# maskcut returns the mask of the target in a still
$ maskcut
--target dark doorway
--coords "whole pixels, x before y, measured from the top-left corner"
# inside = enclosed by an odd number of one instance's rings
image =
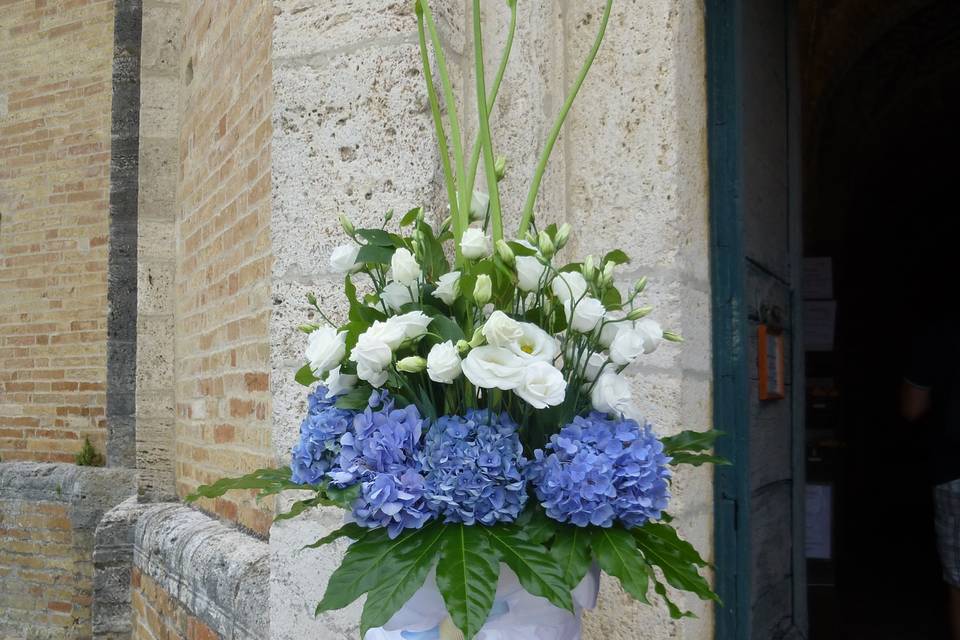
[[[807,485],[829,488],[830,549],[807,550],[830,558],[808,560],[810,640],[947,639],[944,587],[935,548],[926,425],[906,423],[898,417],[898,392],[911,339],[954,304],[959,222],[951,192],[956,180],[960,97],[960,2],[884,2],[888,25],[868,46],[858,41],[871,31],[851,18],[847,47],[864,46],[847,68],[819,84],[825,89],[813,102],[807,101],[805,142],[804,254],[830,260],[810,264],[811,283],[820,291],[807,291],[805,332],[812,341],[822,343],[833,305],[833,342],[806,353]],[[808,52],[807,82],[826,67],[812,62],[824,52]],[[820,276],[831,270],[832,292],[827,297]],[[823,513],[808,522],[808,532],[815,532]]]

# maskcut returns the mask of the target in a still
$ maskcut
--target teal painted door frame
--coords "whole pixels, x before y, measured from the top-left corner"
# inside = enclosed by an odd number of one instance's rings
[[[706,0],[707,91],[708,99],[708,146],[711,242],[711,278],[713,313],[714,425],[728,435],[718,441],[717,452],[731,461],[733,465],[717,468],[715,474],[715,550],[717,591],[724,603],[716,609],[716,640],[747,640],[749,636],[750,595],[749,458],[749,394],[747,360],[748,348],[745,296],[745,269],[742,198],[743,153],[742,136],[742,0]]]

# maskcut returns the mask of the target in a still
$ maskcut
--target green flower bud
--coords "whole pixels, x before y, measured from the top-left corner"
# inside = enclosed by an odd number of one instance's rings
[[[571,231],[571,225],[568,223],[562,223],[558,229],[554,239],[557,249],[558,250],[562,249],[566,244],[569,238]]]
[[[316,306],[317,304],[317,300],[314,294],[312,293],[307,293],[306,296],[308,303],[312,306]]]
[[[461,355],[466,353],[471,347],[469,341],[468,343],[465,339],[461,339],[457,341],[456,346],[458,350]]]
[[[515,256],[512,250],[509,246],[506,241],[501,238],[496,243],[496,249],[501,259],[506,265],[511,266],[515,263]]]
[[[483,274],[479,274],[476,279],[476,283],[474,289],[474,299],[478,305],[482,306],[491,300],[492,293],[492,282],[490,276]]]
[[[627,320],[636,320],[644,317],[648,315],[652,312],[653,308],[651,307],[642,307],[631,310],[627,315]]]
[[[495,160],[494,165],[495,174],[497,182],[502,181],[505,175],[506,165],[506,157],[502,156],[498,156]]]
[[[555,252],[555,246],[549,235],[545,231],[541,231],[538,238],[538,246],[541,253],[544,257],[549,259]]]
[[[588,255],[585,260],[582,267],[582,274],[587,282],[593,282],[595,275],[595,263],[593,255]]]
[[[684,341],[680,335],[670,331],[663,331],[663,338],[668,341],[672,342],[679,343]]]
[[[306,334],[311,333],[319,328],[319,325],[311,323],[306,323],[299,326],[298,329],[302,332]]]
[[[607,262],[604,266],[601,278],[601,286],[607,286],[612,283],[613,279],[613,275],[614,269],[616,265],[612,262]]]
[[[533,246],[536,247],[538,243],[538,237],[529,230],[525,232],[524,239]]]
[[[412,373],[417,373],[422,371],[426,368],[427,364],[426,360],[422,357],[418,356],[409,356],[398,361],[396,367],[398,371]]]
[[[391,210],[388,210],[384,217],[384,224],[386,225],[393,218],[394,214],[394,209],[389,209]]]
[[[339,217],[340,222],[343,229],[347,235],[353,237],[355,234],[355,227],[345,215],[341,214]]]
[[[647,278],[648,277],[644,276],[638,280],[634,287],[634,292],[638,294],[642,292],[645,288],[647,284]]]
[[[485,338],[482,332],[482,326],[475,329],[471,339],[468,344],[470,348],[475,348],[484,344]]]

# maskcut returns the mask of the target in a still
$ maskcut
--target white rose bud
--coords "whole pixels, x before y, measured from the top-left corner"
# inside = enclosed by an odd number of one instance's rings
[[[649,354],[656,350],[661,340],[664,340],[665,335],[659,323],[649,318],[645,318],[635,323],[635,328],[636,332],[643,336],[643,354]]]
[[[474,291],[474,299],[477,304],[482,306],[490,300],[492,295],[492,282],[490,277],[484,273],[477,276]]]
[[[427,356],[427,371],[429,378],[435,382],[446,384],[451,384],[462,373],[462,365],[458,347],[451,340],[433,346]]]
[[[549,235],[544,231],[540,231],[538,238],[538,246],[541,253],[544,257],[549,259],[555,252],[555,246]]]
[[[563,223],[559,227],[555,236],[555,242],[558,250],[563,248],[566,244],[569,238],[571,231],[571,225],[568,223]]]
[[[387,319],[385,323],[400,326],[404,333],[405,339],[414,339],[423,336],[426,332],[432,318],[425,315],[422,311],[416,310],[401,315],[393,316]]]
[[[582,299],[578,302],[574,300],[568,300],[564,305],[566,315],[568,323],[571,329],[583,333],[588,333],[592,332],[603,318],[605,313],[605,309],[600,301],[593,298],[586,297]]]
[[[635,330],[628,325],[620,330],[616,335],[610,346],[610,358],[613,363],[619,365],[626,365],[630,363],[644,352],[645,335],[640,332]]]
[[[472,195],[469,213],[470,221],[480,221],[484,220],[487,214],[489,203],[489,195],[486,193],[478,191],[474,191]]]
[[[583,275],[587,281],[593,281],[595,274],[595,261],[593,255],[588,255],[585,260],[582,267],[582,271]]]
[[[338,332],[334,327],[320,327],[309,334],[307,347],[305,351],[306,358],[315,376],[326,372],[338,365],[345,355],[345,348],[346,332]]]
[[[533,407],[540,409],[561,404],[565,399],[566,382],[561,372],[549,363],[542,361],[537,361],[527,365],[524,370],[524,377],[520,386],[515,389],[515,393]]]
[[[613,261],[605,263],[601,277],[601,286],[607,286],[612,283],[613,279],[613,273],[616,265]]]
[[[410,303],[413,299],[411,289],[397,282],[391,282],[385,286],[380,295],[385,304],[393,311],[400,311],[403,305]]]
[[[623,414],[632,411],[632,395],[628,381],[621,375],[611,372],[605,372],[595,381],[591,395],[591,402],[595,410],[606,413]]]
[[[522,383],[524,376],[524,370],[526,363],[507,349],[488,345],[472,349],[462,363],[463,373],[471,383],[480,388],[497,388],[503,390],[514,390]]]
[[[591,382],[595,380],[609,359],[604,353],[595,352],[590,354],[590,355],[583,367],[583,374],[586,379]]]
[[[327,390],[327,398],[331,398],[349,392],[355,387],[358,377],[355,375],[341,373],[341,367],[339,366],[330,371],[323,383]]]
[[[547,267],[539,262],[537,258],[533,256],[516,256],[516,269],[518,276],[518,285],[521,290],[526,292],[537,291],[546,282],[541,282],[544,278]]]
[[[511,318],[501,311],[497,309],[490,317],[482,327],[482,332],[487,342],[491,345],[498,347],[506,347],[518,341],[524,334],[523,328],[517,321]]]
[[[551,286],[554,293],[562,302],[566,302],[571,299],[575,301],[581,298],[585,293],[587,289],[587,283],[583,275],[577,272],[562,272],[554,278]]]
[[[448,305],[452,305],[459,294],[459,281],[462,274],[458,271],[454,271],[441,275],[438,279],[438,283],[436,288],[432,295],[443,302]]]
[[[507,243],[502,238],[496,242],[496,249],[501,259],[506,265],[511,266],[515,263],[515,256],[513,251]]]
[[[416,284],[421,275],[420,267],[413,256],[410,251],[404,248],[399,248],[394,252],[391,262],[393,280],[404,286],[412,286]]]
[[[357,362],[357,374],[359,378],[369,383],[372,387],[377,388],[381,387],[387,381],[388,373],[385,368],[381,369],[367,367],[366,365]]]
[[[343,229],[349,236],[353,237],[355,234],[355,227],[351,222],[345,215],[341,214],[339,217],[339,220]]]
[[[427,362],[423,357],[417,356],[409,356],[399,360],[396,367],[398,371],[410,373],[418,373],[424,370],[427,366]]]
[[[360,250],[360,246],[355,244],[344,244],[335,248],[331,254],[330,261],[330,265],[333,270],[338,273],[354,273],[360,270],[364,266],[356,262],[358,254]]]
[[[475,228],[469,228],[464,231],[461,240],[461,249],[464,257],[473,260],[482,258],[491,255],[492,251],[491,238],[484,234],[482,230]]]

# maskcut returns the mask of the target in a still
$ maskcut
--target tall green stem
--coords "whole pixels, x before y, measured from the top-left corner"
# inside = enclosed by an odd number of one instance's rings
[[[496,75],[486,102],[488,119],[495,103],[510,55],[516,29],[517,15],[517,0],[508,0],[511,11],[511,18],[504,50],[499,65]],[[472,195],[482,146],[479,139],[472,149],[469,167],[467,173],[467,192]]]
[[[565,119],[582,84],[595,58],[603,39],[611,10],[613,0],[607,0],[601,20],[600,28],[593,45],[567,97],[549,134],[544,148],[538,161],[528,194],[525,202],[519,227],[518,235],[522,237],[529,227],[540,185],[548,160]]]
[[[459,200],[458,211],[454,217],[451,204],[451,215],[453,219],[455,248],[460,262],[460,241],[464,230],[469,222],[469,207],[472,195],[464,193],[464,180],[465,172],[462,140],[456,108],[456,103],[449,77],[441,41],[427,0],[417,0],[424,17],[433,47],[447,109],[448,122],[451,132],[456,170],[456,177],[457,193]]]
[[[503,230],[500,201],[491,140],[490,136],[484,73],[483,52],[480,6],[480,0],[473,0],[473,20],[477,103],[479,123],[479,136],[478,145],[482,147],[486,175],[489,194],[489,204],[493,241],[503,239]],[[472,198],[472,188],[470,192]]]
[[[433,82],[433,78],[426,43],[423,13],[417,10],[419,44],[421,57],[430,105],[438,143],[450,207],[451,219],[459,220],[457,197],[455,178],[451,168],[447,143],[437,96]],[[461,256],[461,250],[458,242],[455,248],[458,263]]]

